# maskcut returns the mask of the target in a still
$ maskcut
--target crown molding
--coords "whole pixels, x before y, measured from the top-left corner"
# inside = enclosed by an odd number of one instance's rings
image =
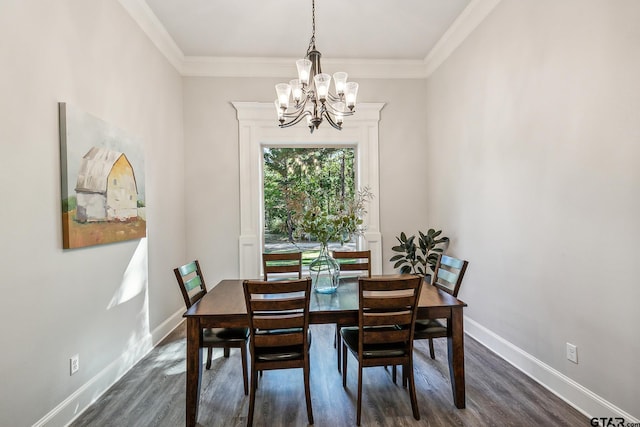
[[[236,57],[209,57],[185,56],[144,0],[119,0],[120,3],[159,50],[182,76],[217,77],[272,77],[287,78],[296,74],[295,63],[296,58]],[[417,79],[429,77],[489,14],[501,0],[472,0],[423,60],[363,59],[348,59],[330,58],[322,60],[326,71],[347,69],[351,78]]]
[[[425,59],[425,77],[429,77],[462,43],[480,23],[484,21],[485,19],[501,0],[472,0],[471,2],[456,19],[431,50]]]
[[[157,48],[161,52],[181,75],[185,58],[184,54],[159,20],[144,0],[119,0],[120,3],[147,36]]]
[[[263,58],[215,57],[192,57],[186,56],[183,61],[182,76],[240,77],[272,77],[287,78],[297,75],[295,63],[298,58]],[[350,78],[425,78],[425,62],[421,60],[407,60],[339,59],[322,59],[323,70],[330,73],[339,70],[348,70]]]

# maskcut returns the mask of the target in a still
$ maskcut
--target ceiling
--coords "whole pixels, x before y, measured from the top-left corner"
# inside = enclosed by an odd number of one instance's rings
[[[294,60],[305,56],[312,32],[312,0],[118,0],[156,46],[183,76],[280,77],[295,75]],[[430,75],[490,13],[501,0],[316,0],[316,47],[322,54],[322,61],[326,71],[346,70],[351,78],[424,78]]]
[[[149,7],[185,56],[206,57],[233,57],[300,58],[305,55],[312,31],[312,0],[145,0]],[[424,60],[436,43],[470,2],[470,0],[316,0],[316,47],[323,53],[323,57],[362,59]]]

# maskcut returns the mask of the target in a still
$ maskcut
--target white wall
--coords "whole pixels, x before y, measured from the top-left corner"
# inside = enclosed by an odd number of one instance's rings
[[[190,257],[199,257],[202,261],[208,284],[213,285],[221,279],[238,276],[239,195],[238,122],[231,101],[255,101],[268,102],[276,97],[274,87],[279,79],[207,78],[184,78],[184,100],[187,203],[190,207],[187,217],[188,252]],[[419,183],[426,181],[426,146],[425,123],[423,115],[425,80],[360,80],[359,102],[384,102],[379,129],[380,180],[380,208],[384,272],[392,272],[392,265],[387,261],[392,255],[390,248],[400,231],[414,232],[425,227],[426,200],[424,190]]]
[[[0,5],[0,141],[2,145],[0,188],[2,207],[0,226],[0,252],[2,304],[0,311],[0,339],[3,348],[0,358],[0,426],[24,426],[47,420],[50,425],[64,425],[150,348],[153,342],[174,326],[163,323],[183,307],[171,268],[186,259],[183,204],[184,174],[183,168],[182,81],[177,73],[116,1],[58,0],[54,2],[44,1],[3,0]],[[73,250],[62,250],[59,129],[57,102],[67,102],[120,128],[145,143],[148,237],[144,239]],[[69,356],[79,353],[80,371],[69,376]]]
[[[503,0],[483,23],[428,80],[426,105],[428,156],[433,160],[428,175],[428,221],[439,224],[452,239],[451,252],[471,261],[460,296],[468,303],[467,316],[521,349],[636,418],[640,417],[639,310],[640,288],[635,267],[640,254],[640,40],[640,2],[633,0],[599,1],[567,0]],[[565,342],[578,345],[579,365],[565,359]]]

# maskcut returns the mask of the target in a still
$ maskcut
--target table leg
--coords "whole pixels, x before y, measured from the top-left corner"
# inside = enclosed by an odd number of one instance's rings
[[[186,339],[187,343],[186,358],[186,426],[191,427],[196,427],[200,393],[200,389],[202,374],[202,367],[203,357],[200,340],[201,336],[201,329],[199,319],[190,316],[187,320],[187,335]]]
[[[463,307],[455,307],[451,309],[451,316],[448,320],[448,356],[450,375],[454,401],[456,407],[461,409],[466,407],[465,388],[464,352]]]

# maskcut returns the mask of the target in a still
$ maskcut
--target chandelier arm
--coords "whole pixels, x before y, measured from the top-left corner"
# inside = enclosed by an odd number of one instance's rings
[[[311,113],[307,111],[304,111],[299,114],[296,118],[291,121],[282,123],[278,125],[280,128],[284,128],[296,125],[298,123],[304,118],[308,115],[311,115]]]
[[[293,107],[295,108],[291,111],[286,111],[281,115],[284,117],[291,118],[296,117],[301,114],[304,110],[304,108],[305,104],[301,104],[297,107]]]
[[[327,122],[334,128],[338,130],[342,130],[342,129],[341,125],[337,124],[332,118],[330,113],[328,111],[324,111],[322,115],[326,118]]]
[[[350,110],[344,111],[339,111],[334,108],[330,103],[325,103],[325,109],[332,114],[341,114],[345,117],[354,115],[355,114],[355,110],[351,111]]]
[[[330,101],[335,102],[344,102],[344,97],[342,97],[334,95],[330,92],[328,92],[327,96]]]

